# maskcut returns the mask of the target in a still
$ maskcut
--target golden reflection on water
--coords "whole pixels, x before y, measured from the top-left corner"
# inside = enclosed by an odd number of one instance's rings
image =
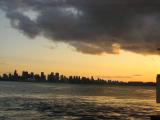
[[[40,119],[41,116],[45,115],[49,119],[65,119],[65,120],[77,117],[82,119],[86,115],[97,119],[101,117],[101,118],[110,119],[108,118],[117,119],[128,120],[140,118],[143,119],[149,119],[149,115],[160,114],[160,105],[156,103],[155,98],[155,87],[137,87],[129,86],[131,87],[123,86],[107,86],[85,85],[81,85],[59,84],[55,84],[29,83],[7,82],[1,82],[0,87],[0,109],[1,107],[0,113],[2,116],[9,117],[16,117],[20,114],[28,115],[29,119]],[[28,109],[31,112],[28,114]]]

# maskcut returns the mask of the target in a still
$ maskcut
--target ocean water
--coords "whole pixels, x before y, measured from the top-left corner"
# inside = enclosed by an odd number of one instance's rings
[[[43,83],[7,82],[0,81],[0,120],[145,120],[149,120],[151,115],[160,115],[160,105],[155,103],[155,87],[131,86],[112,86],[90,85],[79,85],[65,84]]]

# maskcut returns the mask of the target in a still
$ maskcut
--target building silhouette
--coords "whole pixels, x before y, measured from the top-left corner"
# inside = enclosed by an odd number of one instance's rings
[[[45,82],[58,83],[62,83],[79,84],[91,84],[108,85],[122,85],[139,86],[145,86],[143,85],[151,86],[155,86],[155,83],[151,82],[125,82],[114,80],[106,80],[98,78],[96,80],[92,75],[89,79],[89,77],[74,76],[70,76],[68,77],[64,75],[60,75],[57,71],[56,73],[52,72],[46,76],[44,72],[42,72],[39,74],[34,74],[33,72],[29,73],[28,71],[22,71],[22,75],[18,75],[17,71],[15,70],[12,75],[11,73],[8,74],[4,74],[1,76],[0,74],[0,80],[3,81],[17,81],[34,82]],[[160,96],[160,91],[160,75],[157,75],[157,97],[157,102],[160,102],[160,97],[159,98],[158,96]]]

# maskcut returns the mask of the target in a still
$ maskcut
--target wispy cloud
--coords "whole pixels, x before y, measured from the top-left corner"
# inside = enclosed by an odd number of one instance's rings
[[[96,77],[107,79],[115,79],[128,78],[132,78],[134,76],[98,76]]]
[[[134,74],[132,75],[122,75],[108,76],[95,76],[97,77],[105,79],[130,79],[136,77],[142,77],[144,75],[138,74]]]
[[[144,75],[139,74],[135,74],[132,76],[138,77],[142,77]]]
[[[0,65],[7,65],[7,63],[5,62],[0,62]]]
[[[52,50],[56,48],[56,46],[49,45],[45,45],[42,47],[47,48]]]

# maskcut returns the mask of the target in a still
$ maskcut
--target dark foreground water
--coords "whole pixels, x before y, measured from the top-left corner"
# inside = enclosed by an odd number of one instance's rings
[[[149,116],[159,114],[160,116],[160,106],[155,103],[155,87],[142,87],[110,86],[86,85],[55,84],[43,83],[35,83],[13,82],[0,82],[0,120],[101,120],[105,119],[106,120],[110,119],[117,120],[145,120],[149,119]]]

